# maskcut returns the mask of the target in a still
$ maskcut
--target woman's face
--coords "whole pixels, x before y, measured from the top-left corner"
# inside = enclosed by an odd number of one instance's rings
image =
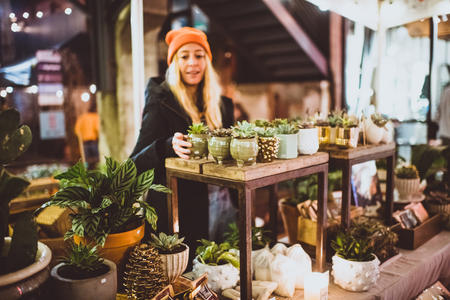
[[[197,86],[202,80],[205,72],[206,64],[206,53],[202,46],[195,43],[189,43],[184,45],[179,49],[177,53],[178,59],[178,63],[181,74],[181,78],[186,85]]]

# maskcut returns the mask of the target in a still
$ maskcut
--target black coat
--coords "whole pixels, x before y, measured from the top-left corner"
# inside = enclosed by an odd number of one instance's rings
[[[187,133],[188,126],[192,124],[192,121],[171,92],[166,82],[159,78],[150,78],[145,91],[145,104],[140,132],[137,143],[131,155],[136,165],[138,173],[154,168],[155,172],[154,183],[166,185],[164,158],[176,157],[171,142],[175,132]],[[201,238],[208,238],[208,199],[207,186],[201,183],[184,180],[179,180],[178,186],[179,204],[180,232],[190,244]],[[168,232],[167,194],[150,191],[147,200],[156,209],[158,216],[158,231]],[[222,96],[221,110],[223,127],[229,127],[234,123],[233,106],[231,99]]]

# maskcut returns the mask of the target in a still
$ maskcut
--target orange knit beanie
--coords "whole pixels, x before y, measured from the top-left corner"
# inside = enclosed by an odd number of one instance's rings
[[[207,40],[207,37],[205,33],[195,28],[189,27],[185,27],[178,29],[169,31],[164,39],[169,47],[168,50],[167,62],[169,66],[174,55],[180,47],[188,43],[196,43],[202,46],[205,50],[211,61],[212,60],[212,56],[209,44]]]

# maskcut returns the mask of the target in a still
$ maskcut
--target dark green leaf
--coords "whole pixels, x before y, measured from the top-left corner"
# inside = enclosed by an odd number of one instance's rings
[[[171,193],[172,191],[163,185],[158,184],[154,184],[150,186],[150,189],[160,192],[167,193]]]
[[[112,190],[116,193],[120,193],[130,188],[134,180],[135,180],[137,171],[134,162],[130,159],[128,159],[128,160],[121,164],[119,168],[115,174],[114,175],[112,183]]]

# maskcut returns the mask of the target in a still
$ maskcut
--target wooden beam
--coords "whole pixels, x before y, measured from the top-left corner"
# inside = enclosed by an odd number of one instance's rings
[[[309,59],[308,58],[304,56],[292,55],[285,55],[281,56],[271,57],[264,60],[264,64],[267,66],[290,66],[299,64],[303,65],[303,66],[311,63]]]
[[[282,4],[279,0],[262,0],[272,12],[279,21],[286,29],[291,35],[298,44],[311,59],[320,71],[324,76],[328,77],[328,66],[327,61],[325,57],[314,43],[306,33]]]
[[[336,13],[330,11],[330,22],[329,26],[330,34],[329,38],[330,40],[330,59],[329,63],[331,72],[330,77],[332,85],[331,86],[332,108],[330,109],[338,110],[342,108],[343,77],[343,20],[341,16]]]
[[[247,32],[242,34],[242,40],[245,44],[249,45],[263,43],[279,41],[286,40],[291,40],[291,35],[284,30],[284,28],[278,27],[280,28],[266,29],[266,28],[254,30],[248,33]]]
[[[247,30],[266,27],[277,26],[280,24],[274,16],[269,12],[265,12],[267,13],[262,13],[250,18],[246,18],[240,17],[233,18],[221,19],[227,23],[229,28],[234,31]]]
[[[274,44],[270,44],[258,47],[255,48],[253,52],[257,55],[271,55],[276,54],[274,55],[289,53],[297,53],[301,56],[301,49],[299,49],[298,45],[291,41],[292,42]]]

